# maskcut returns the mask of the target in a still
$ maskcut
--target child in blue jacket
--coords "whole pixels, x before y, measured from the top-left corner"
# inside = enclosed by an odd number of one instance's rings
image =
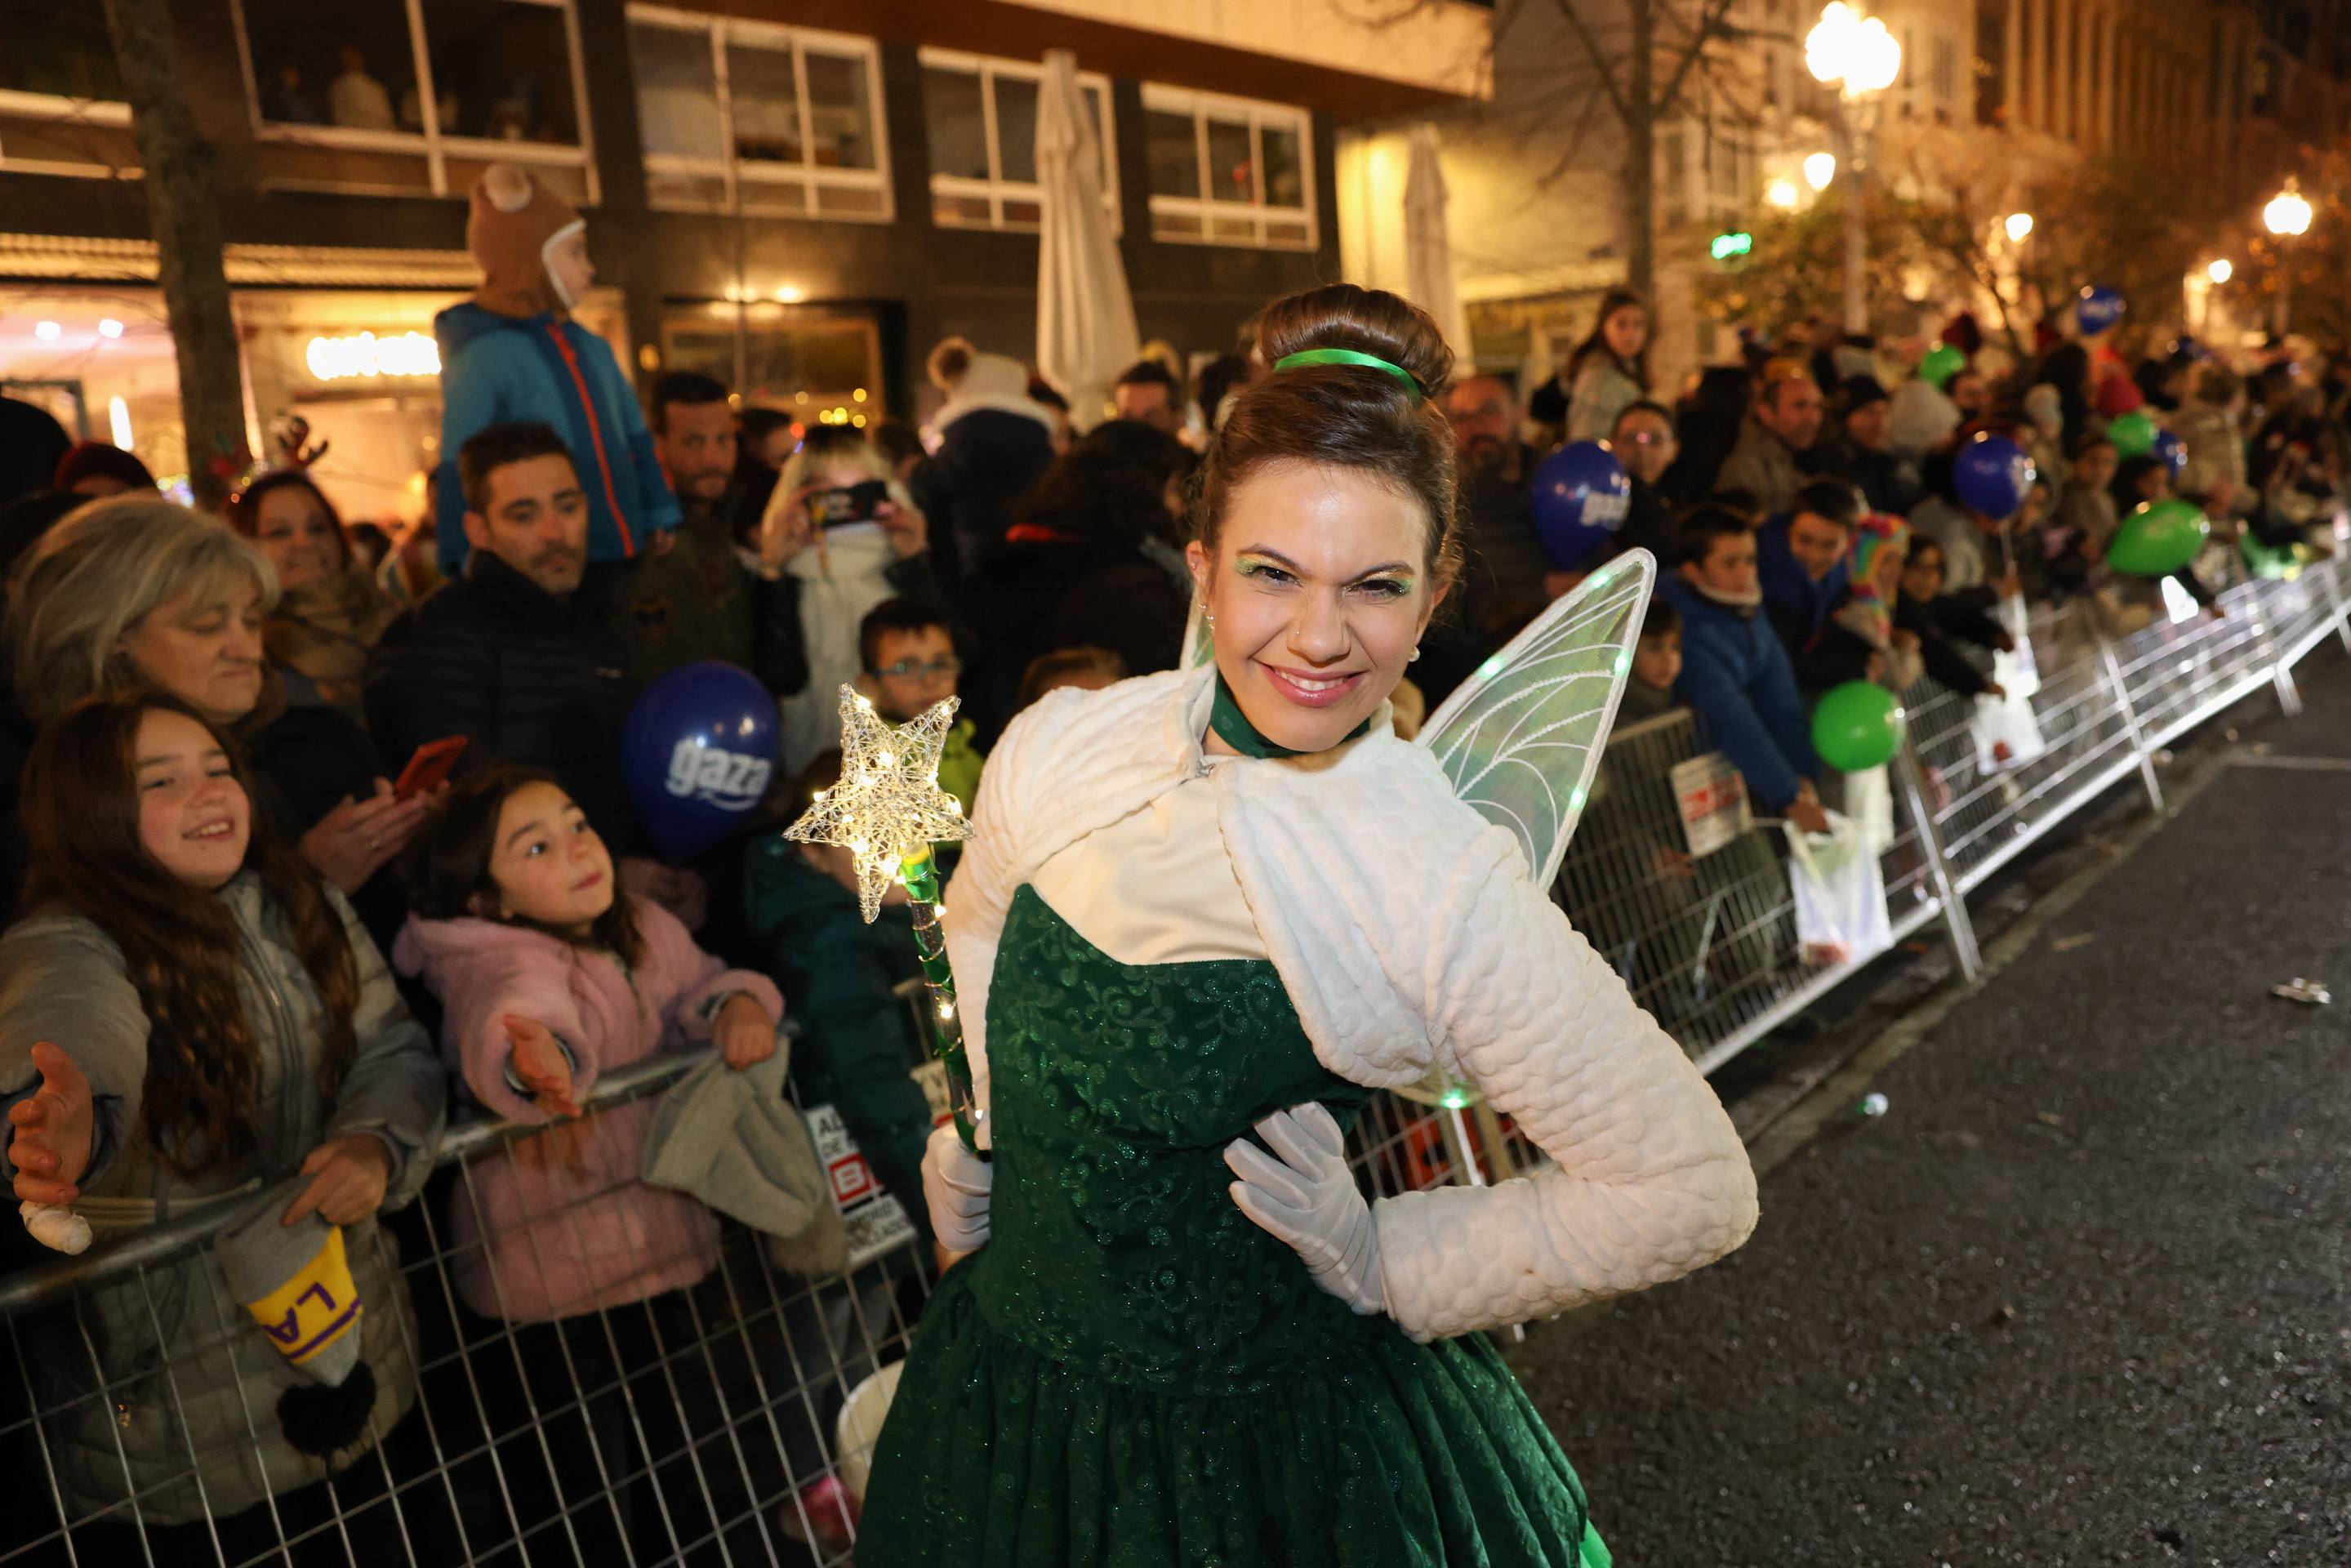
[[[573,321],[569,311],[593,280],[581,217],[567,200],[520,168],[491,164],[471,193],[466,245],[486,275],[471,299],[443,310],[435,319],[444,397],[437,537],[441,569],[454,575],[466,556],[463,489],[456,473],[456,455],[467,439],[490,424],[515,422],[543,422],[565,436],[588,496],[591,562],[631,559],[680,523],[680,513],[629,381],[603,340]]]

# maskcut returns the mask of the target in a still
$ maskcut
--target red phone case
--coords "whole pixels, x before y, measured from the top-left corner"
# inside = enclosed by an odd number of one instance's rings
[[[393,786],[395,798],[403,801],[436,787],[447,778],[468,744],[468,737],[460,735],[425,743],[417,748]]]

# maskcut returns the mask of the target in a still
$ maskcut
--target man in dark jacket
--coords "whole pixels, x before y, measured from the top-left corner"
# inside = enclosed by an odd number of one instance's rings
[[[1923,493],[1916,473],[1891,446],[1891,401],[1886,388],[1874,377],[1864,374],[1847,379],[1840,392],[1839,434],[1820,441],[1812,455],[1811,467],[1818,474],[1844,480],[1858,489],[1872,512],[1906,515]]]
[[[1760,611],[1753,535],[1743,517],[1722,507],[1702,505],[1678,524],[1676,574],[1659,580],[1657,593],[1679,612],[1683,632],[1683,666],[1673,691],[1694,709],[1706,738],[1739,768],[1755,802],[1815,833],[1828,829],[1812,782],[1820,767],[1810,738],[1810,726],[1785,651]]]
[[[737,476],[736,416],[725,385],[696,371],[672,371],[655,381],[649,402],[654,452],[681,506],[678,530],[637,559],[622,591],[618,625],[634,651],[636,673],[647,682],[689,663],[716,659],[750,671],[778,696],[804,689],[809,676],[798,612],[798,580],[786,576],[768,580],[747,563],[737,538],[747,526],[756,538],[758,512],[747,507],[745,487]]]
[[[465,572],[392,622],[372,654],[364,699],[369,726],[389,764],[403,761],[424,742],[457,734],[469,737],[465,767],[496,758],[544,769],[556,778],[619,858],[623,885],[674,908],[692,912],[697,897],[683,874],[642,858],[641,833],[622,780],[621,736],[635,687],[628,647],[611,623],[604,583],[588,578],[588,507],[579,474],[563,439],[543,423],[488,426],[466,441],[456,460],[465,499],[464,527],[473,552]]]

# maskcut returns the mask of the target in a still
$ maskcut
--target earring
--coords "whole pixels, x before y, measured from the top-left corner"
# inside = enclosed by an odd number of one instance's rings
[[[1203,614],[1203,620],[1208,630],[1213,632],[1215,629],[1215,622],[1213,614],[1204,610]]]
[[[1409,655],[1407,662],[1416,662],[1421,656],[1421,649],[1416,644]]]

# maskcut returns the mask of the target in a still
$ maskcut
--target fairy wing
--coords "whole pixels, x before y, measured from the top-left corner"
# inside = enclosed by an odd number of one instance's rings
[[[1550,607],[1452,694],[1423,727],[1418,742],[1432,750],[1460,798],[1516,837],[1537,887],[1547,887],[1554,877],[1592,787],[1631,664],[1634,648],[1653,588],[1656,562],[1646,550],[1634,549],[1604,565]]]

